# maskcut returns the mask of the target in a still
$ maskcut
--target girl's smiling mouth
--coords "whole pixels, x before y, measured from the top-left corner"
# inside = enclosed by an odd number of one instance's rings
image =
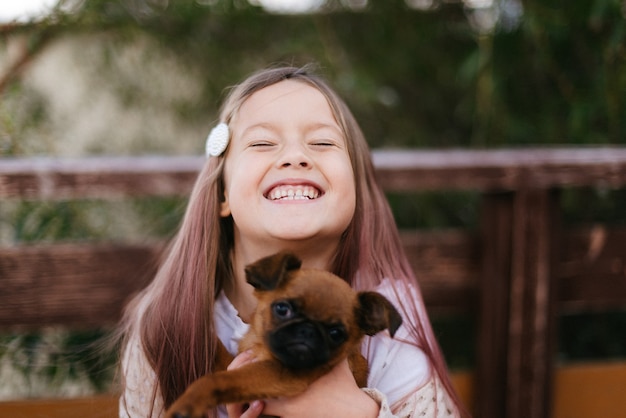
[[[312,200],[317,198],[323,194],[321,190],[318,188],[309,184],[280,184],[270,189],[265,195],[266,198],[273,201],[282,200]]]

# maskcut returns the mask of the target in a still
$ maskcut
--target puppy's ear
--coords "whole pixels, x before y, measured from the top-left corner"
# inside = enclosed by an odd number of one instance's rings
[[[281,282],[286,278],[288,272],[299,269],[301,265],[301,260],[291,253],[281,252],[261,259],[247,266],[245,271],[247,282],[258,290],[272,290],[278,287]]]
[[[359,292],[358,296],[359,304],[356,308],[356,319],[358,324],[364,333],[371,336],[387,328],[392,338],[402,322],[402,318],[394,306],[383,296],[375,292]]]

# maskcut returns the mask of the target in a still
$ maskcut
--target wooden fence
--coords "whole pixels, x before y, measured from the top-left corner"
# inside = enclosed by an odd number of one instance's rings
[[[456,376],[464,398],[478,418],[538,418],[574,416],[562,411],[584,411],[587,398],[609,393],[598,381],[611,383],[626,378],[626,365],[621,362],[604,370],[603,380],[590,378],[591,374],[561,373],[555,363],[556,315],[574,310],[603,310],[626,308],[626,227],[598,225],[589,228],[567,229],[561,222],[559,189],[575,187],[626,188],[626,147],[498,150],[490,151],[376,151],[372,154],[379,178],[386,191],[401,192],[472,190],[481,193],[479,231],[402,231],[403,240],[421,283],[428,309],[473,315],[478,325],[476,366],[471,375]],[[0,330],[35,329],[54,324],[77,328],[108,326],[118,320],[125,301],[151,278],[162,243],[132,244],[117,242],[39,244],[0,247]],[[74,159],[0,159],[0,200],[31,200],[114,199],[132,196],[187,196],[205,158],[201,157],[121,157]],[[0,414],[24,415],[38,403],[0,403]],[[626,409],[626,399],[617,393],[611,400],[612,411]],[[66,412],[81,400],[63,403]],[[106,400],[109,409],[114,410],[113,399]],[[568,384],[576,389],[563,393]]]

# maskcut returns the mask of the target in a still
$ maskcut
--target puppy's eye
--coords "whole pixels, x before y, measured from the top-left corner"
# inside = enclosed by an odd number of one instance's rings
[[[273,307],[273,311],[276,316],[280,318],[288,318],[292,316],[293,316],[293,310],[292,306],[288,302],[283,301],[274,303]]]
[[[334,327],[333,327],[328,330],[328,334],[330,338],[334,343],[339,344],[345,341],[346,339],[346,335],[345,330],[342,328],[344,327],[336,326]]]

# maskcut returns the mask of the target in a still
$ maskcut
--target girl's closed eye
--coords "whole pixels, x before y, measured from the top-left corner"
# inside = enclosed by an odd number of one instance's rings
[[[335,146],[336,144],[336,142],[332,140],[326,139],[319,139],[317,140],[313,140],[311,143],[311,145],[315,146],[328,147]]]
[[[315,147],[323,148],[332,147],[337,147],[341,148],[343,143],[344,142],[330,135],[319,135],[314,137],[309,140],[309,145]]]
[[[275,144],[269,141],[256,141],[251,144],[252,147],[259,147],[270,146],[275,145]]]
[[[262,139],[260,140],[255,140],[250,142],[249,147],[254,148],[262,149],[265,148],[269,148],[276,145],[276,142],[268,139]]]

